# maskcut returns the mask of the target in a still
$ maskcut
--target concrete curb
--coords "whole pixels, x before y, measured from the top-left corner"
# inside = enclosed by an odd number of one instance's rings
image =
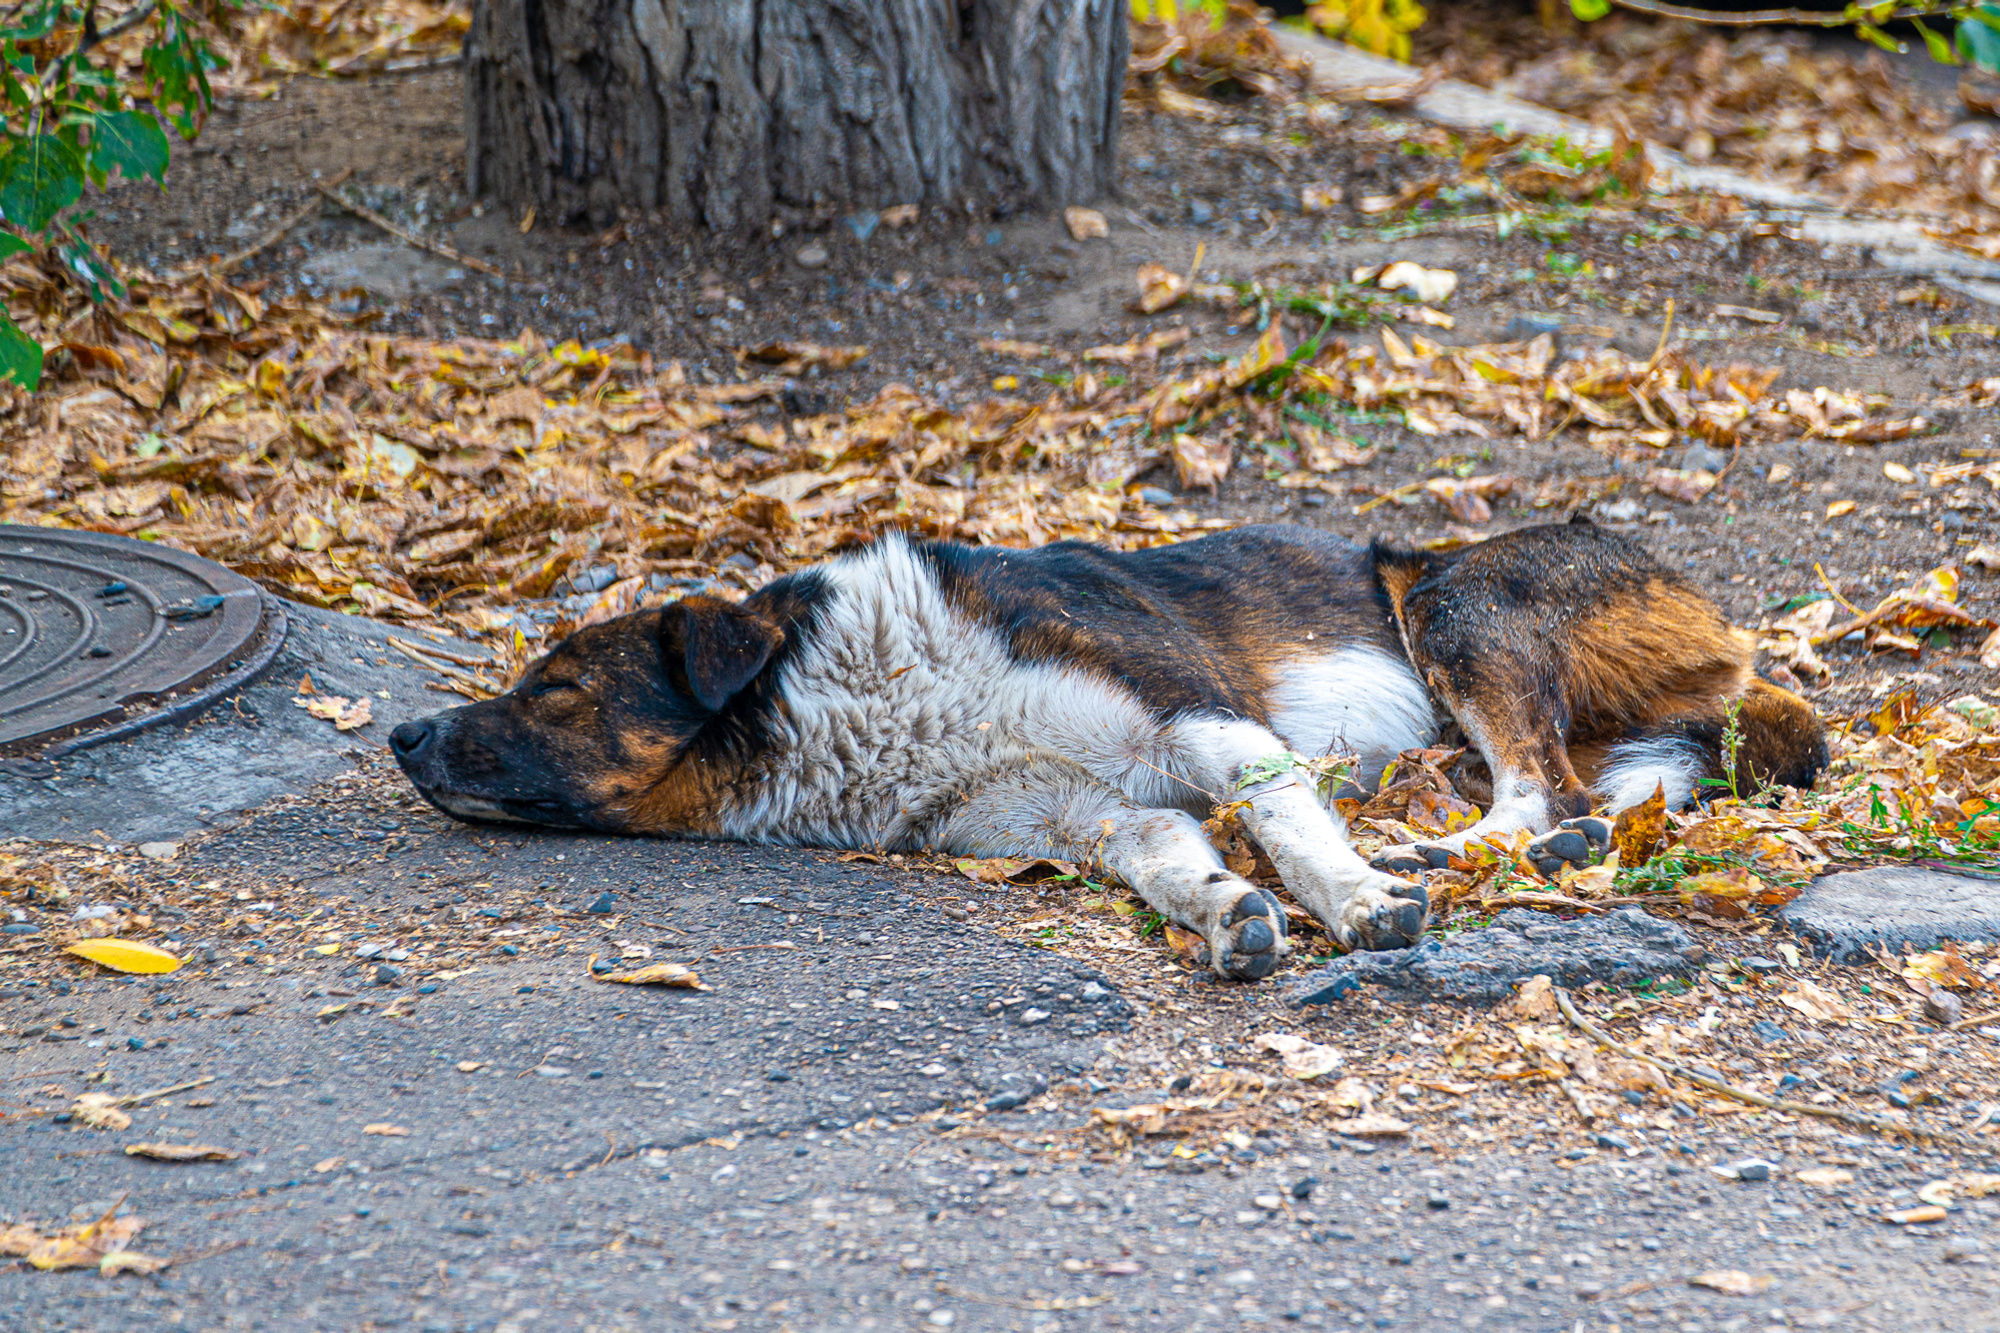
[[[1664,184],[1671,188],[1723,194],[1796,216],[1781,219],[1798,227],[1802,237],[1817,243],[1869,247],[1874,262],[1888,270],[1941,278],[1940,285],[1975,299],[2000,306],[2000,263],[1953,250],[1929,238],[1916,220],[1853,218],[1836,201],[1756,179],[1729,168],[1692,163],[1672,149],[1648,141],[1647,152]],[[1613,142],[1610,132],[1576,118],[1456,80],[1441,80],[1411,103],[1409,109],[1427,121],[1462,129],[1488,129],[1562,137],[1583,147],[1606,148]],[[1407,83],[1418,74],[1412,67],[1291,28],[1273,26],[1271,32],[1286,53],[1310,61],[1312,90],[1329,96]]]

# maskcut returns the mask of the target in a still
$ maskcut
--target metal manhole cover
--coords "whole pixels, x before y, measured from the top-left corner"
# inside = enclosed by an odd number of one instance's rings
[[[55,757],[197,711],[254,677],[267,666],[285,637],[286,621],[279,604],[247,579],[204,559],[138,540],[95,533],[0,525],[0,755]],[[33,759],[8,764],[15,771],[36,767]]]

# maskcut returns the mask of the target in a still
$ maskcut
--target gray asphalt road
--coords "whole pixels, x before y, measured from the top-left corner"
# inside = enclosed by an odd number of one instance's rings
[[[149,774],[194,772],[221,753],[203,728],[97,752],[86,780],[6,796],[45,837],[84,827],[179,837],[233,803],[257,812],[138,872],[192,965],[168,977],[118,978],[20,953],[0,975],[0,1093],[17,1113],[0,1124],[0,1221],[52,1223],[124,1206],[150,1220],[136,1246],[178,1262],[153,1277],[0,1270],[0,1329],[493,1330],[926,1330],[1217,1329],[1251,1326],[1709,1331],[1815,1327],[1920,1333],[2000,1328],[1985,1245],[1996,1201],[1967,1200],[1942,1228],[1890,1228],[1848,1195],[1716,1179],[1709,1163],[1756,1152],[1790,1169],[1846,1152],[1863,1184],[1887,1194],[1948,1173],[1940,1154],[1780,1127],[1767,1137],[1637,1137],[1631,1148],[1564,1153],[1532,1130],[1460,1153],[1343,1140],[1287,1118],[1281,1098],[1247,1149],[1186,1159],[1156,1147],[1121,1153],[1084,1132],[1091,1106],[1144,1100],[1175,1074],[1247,1061],[1237,1049],[1175,1040],[1219,994],[1202,978],[1124,981],[962,920],[963,881],[817,853],[575,837],[456,826],[413,802],[378,757],[351,777],[353,739],[293,724],[284,680],[259,708],[208,723],[270,775],[266,794],[218,781],[206,816]],[[139,1092],[212,1079],[132,1109],[132,1128],[110,1133],[51,1114],[83,1091]],[[590,957],[693,962],[712,991],[619,986],[590,978]],[[230,1163],[166,1164],[124,1154],[138,1141],[201,1142],[244,1154]],[[1709,1270],[1741,1270],[1769,1287],[1740,1297],[1688,1284]],[[1358,1015],[1333,1009],[1301,1020],[1339,1032]],[[322,662],[380,669],[358,652],[321,651]],[[1027,1109],[983,1109],[1047,1092]]]

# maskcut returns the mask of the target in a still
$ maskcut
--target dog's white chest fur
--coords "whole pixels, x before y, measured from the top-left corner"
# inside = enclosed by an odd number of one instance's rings
[[[824,567],[830,590],[809,640],[779,670],[776,766],[748,799],[723,814],[723,833],[744,839],[852,847],[920,846],[963,794],[1030,761],[1053,760],[1076,766],[1142,808],[1179,808],[1203,815],[1228,794],[1211,790],[1217,765],[1193,719],[1158,717],[1125,685],[1074,665],[1017,662],[998,631],[967,616],[946,599],[928,568],[899,541],[882,541],[865,553]],[[1271,700],[1274,729],[1293,749],[1305,754],[1360,753],[1369,779],[1402,749],[1425,744],[1436,733],[1431,701],[1406,663],[1371,649],[1335,647],[1282,670]]]

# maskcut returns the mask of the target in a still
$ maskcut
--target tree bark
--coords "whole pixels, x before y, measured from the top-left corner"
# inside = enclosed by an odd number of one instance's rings
[[[781,208],[836,213],[908,203],[1081,203],[1111,190],[1128,45],[1127,0],[476,0],[465,46],[469,185],[472,191],[557,222],[607,223],[622,206],[662,210],[675,219],[723,231],[763,226]]]

